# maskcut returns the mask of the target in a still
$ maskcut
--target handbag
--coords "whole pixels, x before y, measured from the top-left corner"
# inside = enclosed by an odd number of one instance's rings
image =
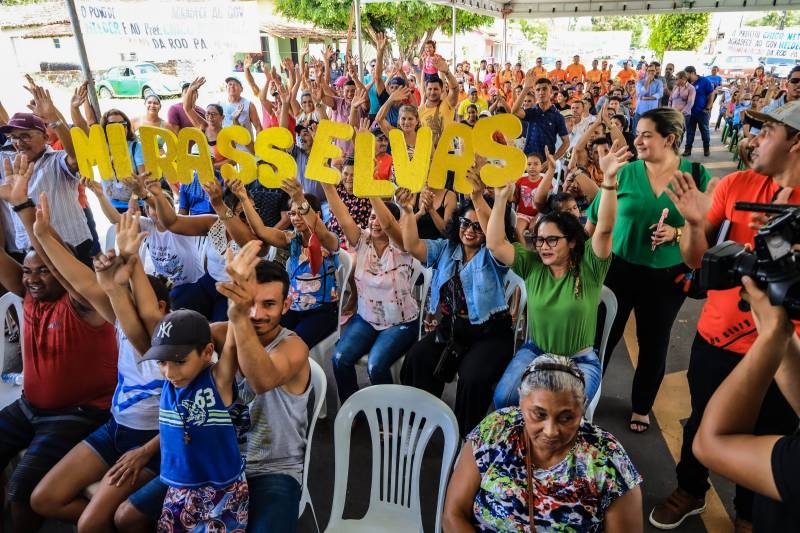
[[[436,336],[435,340],[437,344],[444,344],[433,373],[435,378],[444,382],[449,383],[453,381],[458,370],[462,356],[466,352],[466,348],[462,343],[458,341],[456,333],[456,323],[459,319],[455,314],[455,309],[453,309],[453,314],[449,317],[443,317],[438,326],[435,333]],[[455,303],[455,289],[453,283],[450,287],[451,295],[451,301]]]

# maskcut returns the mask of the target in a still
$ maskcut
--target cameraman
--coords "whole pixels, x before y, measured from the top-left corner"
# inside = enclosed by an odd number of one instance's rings
[[[757,287],[751,278],[744,276],[741,297],[750,304],[759,335],[746,355],[719,387],[708,403],[703,419],[694,442],[693,449],[699,459],[712,470],[756,492],[753,513],[755,532],[800,531],[800,513],[797,506],[800,501],[800,437],[772,435],[756,436],[752,434],[766,397],[779,395],[775,382],[797,413],[800,409],[800,341],[783,307],[772,306],[766,293]]]
[[[768,203],[800,203],[800,101],[794,101],[767,114],[748,112],[749,119],[763,122],[762,130],[753,140],[753,169],[732,173],[721,180],[716,187],[711,182],[706,193],[698,191],[691,176],[677,174],[666,191],[686,222],[680,241],[681,253],[687,265],[699,269],[703,253],[714,243],[725,219],[731,223],[726,239],[753,246],[757,228],[766,221],[765,217],[733,209],[737,201]],[[652,510],[649,519],[654,526],[663,529],[675,529],[689,516],[705,511],[705,493],[709,488],[707,468],[699,462],[692,452],[693,441],[710,398],[756,341],[757,334],[752,314],[739,308],[740,292],[738,288],[709,292],[698,323],[698,330],[692,346],[687,376],[691,398],[692,412],[684,427],[681,457],[676,469],[678,486],[667,499]],[[756,435],[789,435],[798,427],[798,416],[774,386],[764,399],[753,430]],[[734,505],[736,511],[735,532],[751,532],[753,492],[737,484]]]

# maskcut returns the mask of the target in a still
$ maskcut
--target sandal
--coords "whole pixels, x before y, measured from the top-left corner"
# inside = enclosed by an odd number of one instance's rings
[[[631,419],[629,423],[629,430],[633,433],[640,434],[645,433],[649,429],[650,423],[645,421],[635,420]],[[635,429],[634,426],[641,426],[643,429]]]

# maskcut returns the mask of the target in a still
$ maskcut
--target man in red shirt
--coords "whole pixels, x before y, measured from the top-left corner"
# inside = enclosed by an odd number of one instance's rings
[[[676,177],[667,193],[687,223],[677,231],[683,258],[688,265],[699,269],[703,255],[717,240],[719,231],[730,222],[730,228],[724,238],[743,244],[754,244],[755,224],[759,226],[767,220],[764,216],[734,209],[736,201],[800,204],[800,102],[792,102],[768,114],[752,113],[752,117],[763,123],[761,131],[753,140],[752,169],[733,173],[723,178],[715,188],[712,183],[705,194],[697,190],[690,175]],[[709,399],[754,343],[758,335],[752,313],[739,309],[740,287],[709,293],[698,323],[698,331],[692,346],[687,376],[691,397],[692,413],[685,425],[680,460],[676,468],[678,485],[668,499],[654,508],[649,517],[651,524],[662,529],[675,529],[686,517],[705,511],[705,493],[709,488],[707,468],[697,460],[691,448]],[[798,417],[792,405],[800,407],[800,395],[792,392],[792,397],[785,397],[773,382],[764,399],[753,433],[759,435],[790,435],[798,428]],[[753,492],[737,485],[734,505],[736,512],[735,531],[751,531]],[[795,322],[796,329],[800,327],[800,322]]]
[[[0,200],[8,202],[23,222],[33,248],[26,255],[21,266],[0,247],[0,285],[24,299],[24,336],[22,340],[24,396],[0,411],[0,470],[23,450],[28,449],[7,482],[14,532],[37,531],[42,519],[30,507],[30,494],[49,469],[77,444],[108,419],[108,411],[117,380],[117,348],[115,327],[106,321],[56,272],[34,235],[35,206],[27,191],[34,165],[18,155],[13,167],[5,161],[5,181],[0,187]]]

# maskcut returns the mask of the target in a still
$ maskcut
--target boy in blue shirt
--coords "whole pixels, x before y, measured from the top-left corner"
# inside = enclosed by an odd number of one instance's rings
[[[247,525],[249,492],[244,473],[244,462],[239,451],[236,432],[228,409],[235,400],[236,355],[233,342],[226,342],[218,363],[212,364],[214,349],[210,326],[204,316],[192,310],[183,309],[167,314],[155,328],[150,348],[141,360],[156,360],[165,380],[159,412],[161,459],[160,479],[169,486],[158,524],[158,532],[210,531],[215,527],[221,531],[244,531]],[[232,328],[227,334],[232,337]]]

